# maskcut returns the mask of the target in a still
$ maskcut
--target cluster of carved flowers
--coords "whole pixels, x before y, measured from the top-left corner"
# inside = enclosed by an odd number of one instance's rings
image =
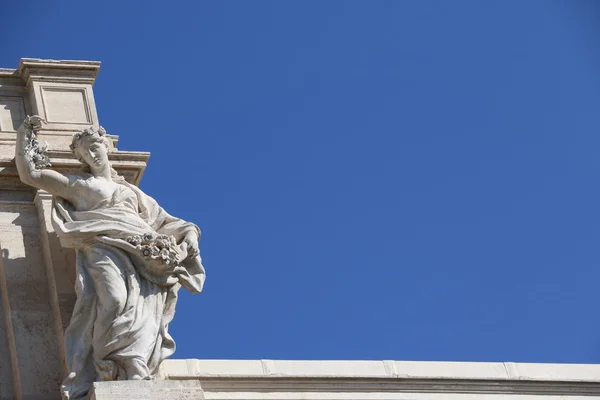
[[[179,254],[176,249],[177,244],[174,237],[169,235],[157,235],[152,233],[148,233],[143,235],[135,235],[126,237],[126,241],[135,247],[141,254],[144,258],[158,259],[162,261],[166,264],[171,264],[175,265],[179,263]]]
[[[38,140],[35,132],[41,128],[41,118],[27,116],[24,123],[28,131],[26,134],[26,145],[24,149],[24,156],[33,163],[35,168],[38,170],[51,166],[50,160],[47,154],[47,144],[41,145]]]

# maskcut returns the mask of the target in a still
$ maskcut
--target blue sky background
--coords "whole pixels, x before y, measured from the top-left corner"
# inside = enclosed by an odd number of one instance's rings
[[[171,331],[178,343],[176,358],[374,359],[600,363],[600,5],[594,1],[252,1],[144,1],[11,1],[0,23],[0,67],[16,67],[21,57],[101,60],[103,64],[94,90],[101,124],[120,137],[119,149],[153,152],[141,187],[173,214],[198,223],[204,232],[201,247],[208,275],[205,292],[195,297],[183,292]]]

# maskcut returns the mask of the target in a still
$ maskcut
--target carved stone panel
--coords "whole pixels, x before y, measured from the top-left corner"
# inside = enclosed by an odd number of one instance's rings
[[[66,123],[91,124],[90,111],[86,96],[86,92],[85,88],[70,89],[57,87],[41,87],[42,96],[47,122],[52,123]]]

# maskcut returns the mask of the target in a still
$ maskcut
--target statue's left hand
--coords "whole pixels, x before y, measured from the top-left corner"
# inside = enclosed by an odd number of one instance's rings
[[[43,118],[37,115],[32,115],[34,116],[27,116],[24,121],[23,124],[26,128],[34,132],[36,132],[42,128],[42,124],[46,122]]]
[[[189,233],[184,237],[183,241],[187,246],[188,256],[191,257],[195,257],[199,255],[199,251],[198,242],[199,239],[196,233]]]

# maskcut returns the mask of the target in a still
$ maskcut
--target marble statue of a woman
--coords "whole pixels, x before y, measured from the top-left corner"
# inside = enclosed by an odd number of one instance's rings
[[[64,175],[51,169],[43,169],[49,164],[44,149],[38,145],[36,133],[41,129],[43,121],[39,116],[27,118],[18,130],[15,160],[20,178],[25,183],[48,192],[54,196],[52,222],[62,245],[76,250],[76,289],[77,299],[70,323],[65,333],[66,348],[69,373],[62,386],[63,399],[83,399],[94,381],[152,379],[162,361],[174,353],[175,345],[167,329],[174,315],[178,289],[182,286],[193,293],[202,291],[205,274],[199,255],[198,244],[200,233],[198,227],[168,214],[151,198],[119,176],[109,163],[108,155],[109,149],[104,130],[87,129],[74,135],[71,147],[74,154],[87,167],[85,172]]]

